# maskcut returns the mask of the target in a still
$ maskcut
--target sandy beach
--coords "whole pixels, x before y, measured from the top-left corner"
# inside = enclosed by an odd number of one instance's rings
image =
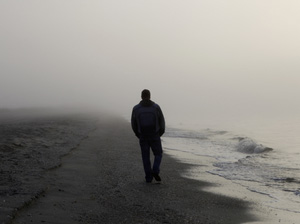
[[[18,152],[4,147],[1,148],[1,160],[2,164],[0,173],[1,177],[10,172],[10,176],[1,179],[0,209],[1,224],[42,223],[65,223],[174,223],[244,223],[258,220],[250,212],[250,203],[242,200],[207,192],[202,189],[212,185],[208,181],[193,180],[182,175],[193,166],[178,161],[172,157],[164,154],[161,170],[162,183],[158,184],[154,182],[150,184],[145,183],[139,146],[138,142],[131,130],[130,124],[125,120],[121,118],[103,115],[96,121],[92,119],[79,119],[64,117],[62,119],[69,122],[59,127],[66,132],[58,134],[63,139],[70,143],[61,143],[62,150],[56,149],[59,153],[53,157],[49,150],[45,157],[39,157],[35,159],[54,160],[51,158],[59,158],[54,166],[42,167],[30,161],[34,161],[32,154],[28,154],[29,160],[26,164],[7,163],[7,158],[17,157]],[[61,118],[51,118],[51,128],[58,128],[58,121],[62,122]],[[34,121],[37,126],[33,129],[38,129],[48,119],[42,118],[39,125]],[[43,155],[43,150],[50,149],[52,145],[40,149]],[[13,179],[19,181],[17,186]],[[52,142],[58,137],[52,138]]]

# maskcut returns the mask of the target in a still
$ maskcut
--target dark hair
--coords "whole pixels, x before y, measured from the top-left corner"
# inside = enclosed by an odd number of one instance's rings
[[[144,89],[141,94],[141,98],[144,99],[150,99],[151,95],[149,90],[148,89]]]

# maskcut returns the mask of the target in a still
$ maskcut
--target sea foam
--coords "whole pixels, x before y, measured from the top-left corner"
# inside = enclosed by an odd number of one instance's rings
[[[240,138],[240,140],[237,146],[237,151],[244,153],[252,154],[253,153],[262,153],[274,150],[272,148],[266,147],[264,145],[256,143],[255,141],[249,138]]]

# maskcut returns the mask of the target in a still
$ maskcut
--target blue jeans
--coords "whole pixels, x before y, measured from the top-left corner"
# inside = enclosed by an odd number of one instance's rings
[[[160,170],[160,166],[162,158],[162,146],[160,136],[156,135],[158,136],[154,136],[140,137],[140,144],[144,169],[145,173],[145,177],[147,181],[151,181],[153,177],[152,178],[152,173],[154,173],[159,174]],[[154,159],[153,168],[151,168],[150,153],[150,148],[151,148],[154,155]]]

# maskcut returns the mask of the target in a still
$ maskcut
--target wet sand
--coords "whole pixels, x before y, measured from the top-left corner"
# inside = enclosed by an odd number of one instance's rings
[[[5,206],[13,195],[0,196],[6,202],[1,204],[2,223],[12,223],[16,224],[25,223],[62,223],[66,224],[81,223],[226,223],[230,224],[256,221],[249,209],[249,202],[200,190],[211,185],[210,183],[186,178],[181,174],[190,169],[192,165],[182,163],[164,153],[161,169],[162,184],[158,184],[154,182],[150,184],[145,183],[141,157],[138,142],[131,130],[129,123],[121,118],[102,116],[97,122],[97,128],[87,134],[86,138],[80,138],[80,143],[61,158],[60,165],[45,171],[33,180],[28,180],[28,186],[40,185],[39,190],[28,200],[24,200],[17,205]],[[16,191],[14,195],[20,194]]]

